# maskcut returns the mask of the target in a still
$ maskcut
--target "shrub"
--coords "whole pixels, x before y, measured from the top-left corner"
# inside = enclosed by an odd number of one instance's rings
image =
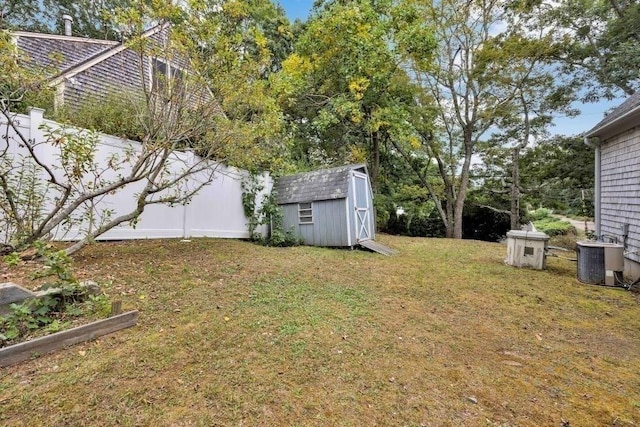
[[[539,208],[530,212],[529,211],[528,216],[532,221],[536,221],[541,220],[547,218],[551,218],[551,216],[553,212],[551,209],[543,208]]]
[[[489,209],[480,205],[470,204],[465,206],[463,217],[463,239],[471,239],[496,242],[502,239],[510,229],[511,225],[509,215]]]
[[[88,288],[80,285],[72,273],[71,258],[63,251],[57,251],[45,243],[37,241],[34,245],[38,255],[44,259],[44,267],[35,273],[33,277],[53,277],[53,280],[43,285],[40,290],[56,288],[60,291],[42,297],[27,300],[19,304],[10,304],[10,314],[0,317],[0,347],[4,347],[22,339],[30,337],[40,332],[55,332],[67,326],[72,317],[84,315],[97,315],[104,318],[109,312],[110,304],[105,295],[91,296]]]
[[[384,230],[385,232],[396,235],[408,235],[408,217],[406,214],[402,214],[398,215],[394,209],[389,212],[389,219]]]
[[[133,94],[128,95],[118,94],[111,94],[105,99],[89,98],[78,107],[72,110],[62,109],[56,113],[55,120],[63,122],[67,122],[79,127],[93,130],[119,137],[137,141],[141,141],[145,133],[140,115],[144,109],[136,103],[136,99],[141,99]]]
[[[561,235],[576,234],[576,230],[571,223],[551,217],[550,217],[539,220],[533,222],[537,230],[543,232],[551,237]]]

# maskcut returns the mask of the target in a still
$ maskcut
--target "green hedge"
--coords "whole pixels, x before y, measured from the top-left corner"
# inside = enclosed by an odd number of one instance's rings
[[[551,217],[548,217],[543,219],[539,220],[533,222],[537,230],[543,232],[551,237],[561,235],[576,234],[576,228],[568,222]]]

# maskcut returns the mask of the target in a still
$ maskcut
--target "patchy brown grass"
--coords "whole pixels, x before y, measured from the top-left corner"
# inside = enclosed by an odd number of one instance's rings
[[[202,239],[186,243],[172,240],[98,244],[84,251],[75,262],[82,276],[108,283],[106,290],[113,299],[123,299],[124,307],[142,311],[138,327],[0,371],[0,425],[133,426],[341,425],[482,426],[559,426],[566,420],[573,426],[630,426],[640,424],[640,307],[632,294],[620,290],[582,285],[575,280],[575,265],[563,259],[550,259],[547,271],[520,270],[503,265],[506,248],[497,244],[439,239],[415,239],[383,236],[380,240],[401,251],[399,256],[388,258],[366,252],[312,248],[266,248],[239,241]],[[20,269],[1,273],[14,282],[22,274]]]

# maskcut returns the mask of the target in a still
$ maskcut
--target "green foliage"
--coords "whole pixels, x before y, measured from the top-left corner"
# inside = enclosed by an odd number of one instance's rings
[[[259,193],[264,190],[264,186],[259,183],[257,175],[251,174],[248,179],[244,180],[242,184],[243,193],[242,197],[243,211],[248,220],[248,227],[251,239],[266,246],[285,247],[298,245],[302,243],[301,239],[296,236],[294,229],[284,230],[284,215],[281,209],[277,203],[277,192],[273,189],[270,194],[263,196],[259,208],[257,198]],[[263,236],[255,230],[262,225],[269,225],[269,232],[268,236]]]
[[[142,104],[142,94],[126,93],[111,93],[105,98],[96,98],[88,97],[79,105],[72,108],[65,106],[55,111],[54,120],[61,122],[66,122],[82,128],[89,129],[111,135],[137,141],[142,141],[145,134],[144,123],[145,108]]]
[[[294,52],[283,63],[282,71],[271,77],[272,86],[290,122],[295,144],[292,157],[303,168],[350,163],[368,162],[373,186],[377,187],[381,157],[391,146],[391,140],[399,142],[411,134],[410,109],[416,103],[410,77],[401,65],[408,54],[405,49],[429,62],[432,45],[431,32],[426,23],[416,19],[409,13],[402,12],[406,2],[372,2],[368,0],[357,0],[348,2],[323,2],[316,5],[315,13],[306,24],[295,45]]]
[[[469,202],[465,208],[463,219],[463,238],[468,239],[488,241],[496,242],[501,240],[511,228],[510,220],[510,216],[500,212]]]
[[[0,243],[7,243],[15,247],[19,247],[22,240],[32,234],[45,214],[45,201],[48,184],[42,180],[38,173],[39,169],[35,162],[28,158],[15,156],[6,153],[0,157],[0,229],[6,241]]]
[[[43,266],[41,270],[37,272],[33,275],[37,278],[49,277],[54,276],[55,278],[54,286],[61,284],[76,284],[78,281],[73,274],[72,267],[72,258],[63,250],[55,250],[51,245],[41,241],[36,241],[33,245],[36,249],[39,257],[43,258]]]
[[[260,183],[256,174],[250,174],[249,177],[242,181],[242,203],[244,215],[248,220],[248,229],[251,240],[258,240],[261,236],[256,231],[257,227],[261,225],[265,219],[261,216],[259,211],[256,209],[258,194],[264,190],[264,186]]]
[[[73,18],[72,35],[101,39],[121,40],[121,33],[117,25],[111,17],[113,10],[133,4],[133,0],[102,0],[98,2],[89,0],[5,0],[0,7],[0,28],[9,28],[15,30],[34,31],[55,34],[63,34],[64,26],[63,15],[69,15]]]
[[[12,252],[9,254],[4,256],[3,258],[3,262],[9,266],[15,266],[20,264],[22,260],[18,252]]]
[[[42,242],[36,242],[34,246],[39,256],[44,257],[44,264],[42,269],[35,273],[35,277],[47,277],[54,276],[55,280],[42,286],[41,290],[56,288],[55,292],[17,304],[10,304],[10,313],[6,316],[0,318],[0,348],[15,341],[40,332],[55,332],[66,326],[66,319],[73,317],[92,315],[100,317],[104,317],[109,314],[110,304],[105,295],[91,296],[87,287],[80,285],[72,273],[72,259],[63,251],[52,250],[50,246]]]
[[[552,218],[553,211],[551,209],[543,208],[541,207],[528,213],[529,218],[534,221],[538,221],[549,218]]]
[[[551,217],[545,217],[547,218],[540,219],[533,222],[537,230],[543,232],[551,237],[561,235],[576,234],[575,227],[568,222]]]
[[[579,87],[582,100],[588,102],[594,102],[600,99],[610,99],[623,92],[629,96],[640,88],[640,25],[640,4],[636,1],[565,0],[556,7],[548,8],[539,17],[541,24],[550,29],[549,33],[555,35],[553,43],[560,47],[557,58],[563,66],[562,73],[568,81],[567,86]]]
[[[65,284],[60,287],[60,293],[37,298],[18,304],[11,304],[9,314],[0,318],[0,347],[10,345],[15,341],[31,336],[35,333],[50,333],[59,331],[68,325],[67,319],[82,316],[91,316],[104,317],[109,314],[110,304],[104,295],[93,296],[88,294],[86,289],[76,284]]]
[[[595,163],[594,148],[585,144],[581,137],[558,137],[544,139],[523,153],[520,159],[520,171],[524,193],[523,201],[533,206],[544,206],[566,214],[593,217],[593,195]]]

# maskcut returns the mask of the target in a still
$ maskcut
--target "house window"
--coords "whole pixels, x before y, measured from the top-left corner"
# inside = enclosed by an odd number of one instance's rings
[[[300,224],[308,224],[313,223],[312,203],[299,203],[298,205],[299,221]]]
[[[152,92],[162,96],[168,100],[175,98],[181,98],[184,94],[184,83],[185,71],[167,61],[157,58],[152,58],[151,70],[152,76]]]

